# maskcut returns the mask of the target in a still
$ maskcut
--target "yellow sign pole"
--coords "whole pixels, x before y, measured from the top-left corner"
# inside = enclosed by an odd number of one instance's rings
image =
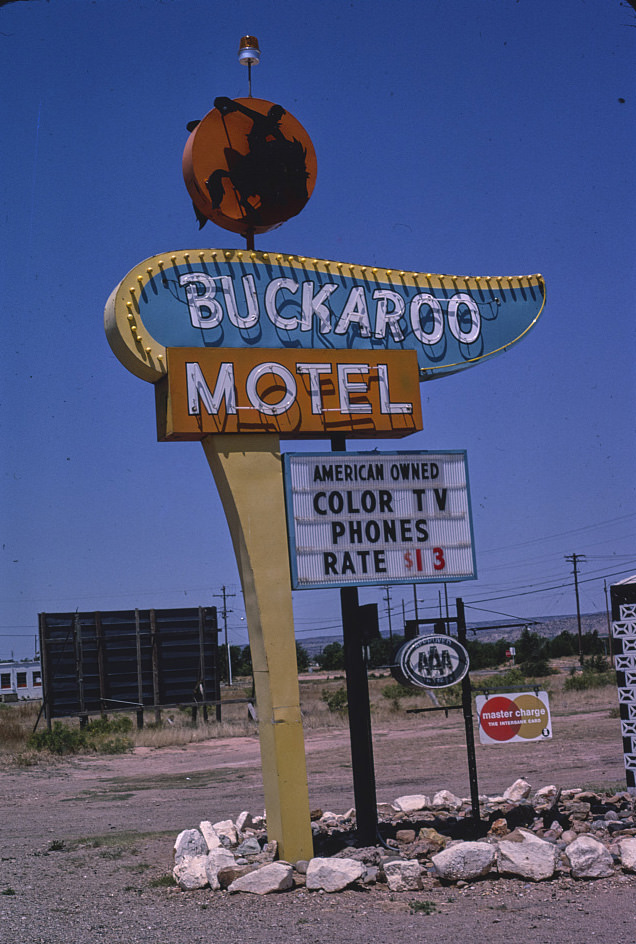
[[[280,446],[278,434],[242,434],[236,435],[209,435],[202,439],[203,448],[217,485],[230,529],[243,589],[255,682],[268,837],[278,842],[280,857],[289,861],[312,858],[313,851],[303,733],[300,706],[292,605]]]

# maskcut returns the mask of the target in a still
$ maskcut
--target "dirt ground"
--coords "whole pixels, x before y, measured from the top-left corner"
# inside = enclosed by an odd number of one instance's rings
[[[197,944],[213,940],[241,944],[269,944],[273,942],[380,944],[431,940],[456,944],[459,935],[484,937],[492,944],[575,944],[606,940],[616,944],[636,944],[636,876],[617,873],[616,877],[588,883],[565,878],[535,885],[513,880],[485,880],[463,888],[443,887],[430,878],[421,892],[390,893],[385,885],[331,895],[300,890],[265,898],[206,891],[184,893],[160,883],[172,867],[172,846],[178,832],[205,820],[235,818],[241,810],[263,811],[258,738],[242,737],[160,749],[138,748],[131,755],[83,757],[4,770],[0,787],[2,818],[0,853],[0,941],[20,944],[91,944],[118,939],[122,944]],[[480,793],[500,793],[520,775],[536,788],[552,782],[566,788],[625,784],[619,723],[604,710],[559,717],[553,740],[540,743],[476,746]],[[459,718],[428,715],[373,729],[378,802],[409,793],[432,793],[444,787],[466,797],[469,791],[463,726]],[[354,804],[347,728],[305,735],[311,806],[342,813]]]

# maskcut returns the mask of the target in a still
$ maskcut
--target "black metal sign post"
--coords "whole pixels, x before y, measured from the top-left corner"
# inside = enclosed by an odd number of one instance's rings
[[[479,835],[480,819],[479,796],[472,711],[472,694],[469,671],[462,680],[462,706],[465,728],[470,789],[473,823],[473,830],[476,839]],[[466,626],[463,599],[456,598],[458,640],[464,647],[466,642]]]
[[[363,656],[363,652],[360,611],[357,587],[346,587],[340,589],[343,626],[344,659],[345,665],[351,749],[357,841],[363,846],[375,845],[377,840],[378,822],[370,706],[367,671]]]
[[[378,836],[378,821],[370,705],[367,670],[364,662],[362,624],[357,587],[341,587],[340,592],[343,632],[343,643],[349,722],[357,841],[362,846],[376,845]],[[346,438],[340,435],[331,438],[331,451],[346,451]]]

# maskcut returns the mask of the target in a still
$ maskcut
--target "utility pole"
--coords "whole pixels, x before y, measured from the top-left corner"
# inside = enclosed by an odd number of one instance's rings
[[[391,611],[390,586],[387,585],[385,588],[385,601],[387,605],[387,609],[389,629],[389,635],[391,642],[393,638],[392,634]]]
[[[221,597],[223,601],[223,606],[221,614],[224,622],[224,629],[225,645],[227,653],[228,673],[228,683],[230,687],[233,684],[230,647],[228,639],[228,634],[227,615],[233,611],[227,609],[227,598],[236,596],[236,594],[231,593],[227,593],[225,585],[221,587],[221,593],[212,595],[215,597]]]
[[[608,592],[607,581],[604,579],[604,589],[606,608],[606,613],[608,633],[608,639],[609,653],[612,667],[615,666],[613,646],[613,640],[612,629],[610,619],[610,613],[608,599]]]
[[[583,664],[582,637],[580,606],[578,584],[578,572],[577,565],[580,560],[584,560],[587,555],[573,554],[565,556],[565,560],[572,563],[576,601],[577,621],[579,656],[579,661],[582,666]]]

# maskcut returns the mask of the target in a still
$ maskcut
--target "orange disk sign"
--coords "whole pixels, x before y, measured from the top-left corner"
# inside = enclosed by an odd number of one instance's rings
[[[204,117],[190,134],[183,154],[183,173],[186,186],[196,208],[203,216],[225,229],[244,235],[263,233],[275,228],[301,211],[311,195],[315,184],[317,168],[315,151],[308,134],[299,122],[281,106],[255,98],[235,99],[220,97],[215,100],[215,108]]]

